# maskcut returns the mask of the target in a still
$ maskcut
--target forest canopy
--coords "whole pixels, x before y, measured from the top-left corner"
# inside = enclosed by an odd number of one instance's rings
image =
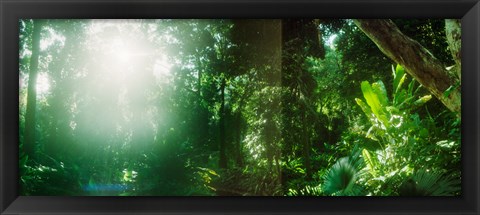
[[[461,192],[461,28],[459,20],[443,19],[225,19],[91,20],[21,19],[19,25],[19,173],[20,195],[31,196],[332,196],[459,196]]]

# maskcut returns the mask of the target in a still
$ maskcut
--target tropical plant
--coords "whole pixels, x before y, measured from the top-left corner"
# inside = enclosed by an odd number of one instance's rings
[[[424,174],[421,174],[424,168],[434,166],[439,166],[432,161],[438,162],[433,158],[439,144],[431,144],[431,142],[443,143],[445,141],[429,135],[429,131],[434,130],[436,125],[429,123],[429,119],[423,121],[418,114],[413,111],[423,105],[431,99],[431,95],[417,96],[422,86],[415,87],[415,80],[411,81],[406,88],[403,85],[407,78],[405,71],[399,64],[393,69],[393,82],[392,95],[391,99],[388,98],[386,89],[382,81],[378,81],[370,85],[367,81],[362,82],[361,87],[366,102],[357,98],[356,101],[370,121],[372,125],[365,134],[365,136],[379,143],[379,148],[374,150],[364,148],[362,152],[369,178],[362,179],[369,185],[371,194],[380,195],[389,195],[396,192],[399,188],[396,184],[400,183],[405,184],[403,189],[408,186],[410,178],[415,171],[419,175],[414,177],[416,185],[423,182],[422,189],[429,187],[425,184],[436,182],[436,180],[425,180]],[[433,192],[424,192],[427,194],[433,194]]]
[[[406,196],[452,196],[460,191],[460,181],[455,179],[451,177],[444,177],[441,173],[430,171],[423,169],[421,169],[405,180],[399,190],[399,195]]]
[[[364,194],[364,187],[358,183],[360,178],[364,172],[365,163],[360,155],[361,153],[358,147],[356,145],[351,154],[347,157],[340,158],[328,171],[324,177],[323,191],[328,195],[341,196],[358,196]]]
[[[461,155],[460,148],[461,120],[436,98],[426,94],[428,85],[420,86],[399,66],[393,68],[393,76],[388,73],[391,61],[351,20],[305,19],[211,20],[45,20],[21,19],[19,23],[19,179],[20,195],[200,196],[221,195],[257,196],[378,195],[458,195],[459,191],[453,190],[459,181]],[[404,29],[409,30],[421,44],[443,59],[451,55],[439,29],[444,20],[406,20]],[[443,91],[444,96],[454,96],[461,82]]]

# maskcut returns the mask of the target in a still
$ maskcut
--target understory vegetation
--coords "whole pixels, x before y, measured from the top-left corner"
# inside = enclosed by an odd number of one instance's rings
[[[460,28],[458,20],[429,19],[372,20],[307,19],[255,20],[31,20],[20,20],[19,85],[19,172],[20,195],[91,196],[457,196],[461,194],[461,179],[460,46]]]

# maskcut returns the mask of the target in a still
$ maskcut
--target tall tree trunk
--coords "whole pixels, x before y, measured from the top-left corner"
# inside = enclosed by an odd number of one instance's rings
[[[32,43],[32,53],[30,61],[29,70],[29,76],[27,94],[27,102],[25,122],[24,147],[25,154],[34,159],[35,144],[36,108],[37,93],[36,90],[37,75],[40,48],[39,46],[40,38],[40,34],[43,23],[43,21],[39,20],[35,20],[33,24]]]
[[[461,104],[461,95],[459,83],[459,79],[451,76],[445,66],[426,49],[416,41],[403,34],[391,20],[379,20],[371,19],[367,20],[357,19],[353,21],[379,48],[383,53],[396,62],[404,67],[408,73],[424,86],[446,106],[450,110],[457,113],[460,118]]]
[[[65,134],[67,134],[68,130],[60,127],[61,125],[60,121],[68,119],[68,111],[64,106],[65,100],[69,97],[65,94],[70,91],[67,87],[71,85],[71,81],[61,76],[62,70],[66,69],[68,56],[73,55],[73,53],[78,46],[74,39],[78,39],[78,34],[75,30],[75,25],[68,21],[66,21],[58,27],[64,29],[65,42],[61,51],[58,55],[58,60],[52,62],[48,67],[48,72],[49,70],[53,82],[57,83],[55,89],[53,89],[49,103],[50,107],[55,113],[51,117],[51,125],[49,129],[48,140],[45,144],[45,153],[53,157],[56,157],[60,154],[64,153],[63,150],[65,145]],[[63,123],[63,128],[65,127],[67,123]]]
[[[242,125],[242,119],[241,114],[242,113],[238,112],[234,114],[234,130],[235,128],[234,135],[234,150],[235,160],[237,167],[243,167],[243,161],[242,152],[241,139],[242,131],[241,133]]]
[[[219,124],[220,128],[220,132],[219,157],[219,167],[222,168],[226,169],[227,167],[226,148],[226,144],[225,123],[225,115],[226,117],[225,110],[225,88],[226,82],[225,77],[222,77],[220,92],[221,90],[221,97],[220,116],[220,120]]]
[[[304,102],[311,98],[316,83],[313,77],[303,66],[303,59],[308,56],[313,56],[324,59],[325,53],[321,32],[317,29],[321,20],[305,19],[282,20],[282,85],[290,90],[292,94],[287,96],[283,105],[285,114],[284,121],[287,128],[292,128],[288,131],[299,135],[295,137],[288,137],[287,141],[292,143],[299,142],[303,145],[301,153],[304,161],[304,165],[306,169],[307,177],[311,177],[310,149],[311,151],[309,132],[311,124],[304,124],[299,127],[296,126],[296,123],[305,123],[307,119],[306,112],[309,108]],[[292,108],[298,105],[298,109]]]
[[[455,70],[454,71],[460,80],[461,78],[461,24],[460,20],[456,19],[446,19],[445,22],[445,28],[447,41],[449,45],[449,49],[456,64],[453,70]]]

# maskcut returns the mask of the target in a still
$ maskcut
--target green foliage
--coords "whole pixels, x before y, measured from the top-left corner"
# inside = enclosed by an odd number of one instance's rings
[[[393,76],[386,72],[392,62],[350,20],[300,19],[276,20],[187,20],[165,19],[116,22],[105,20],[46,20],[40,36],[42,47],[38,68],[46,81],[44,93],[38,93],[36,104],[34,156],[24,154],[24,141],[28,84],[32,46],[33,20],[19,20],[19,82],[19,182],[22,195],[168,196],[320,196],[397,195],[458,195],[460,186],[454,178],[459,178],[461,121],[443,107],[412,79],[400,65],[392,68]],[[424,42],[439,41],[438,20],[426,22],[407,21],[406,29],[418,29],[428,34],[420,37]],[[321,44],[321,40],[334,42]],[[431,46],[439,50],[446,48]]]
[[[324,195],[321,186],[317,185],[318,186],[311,186],[307,185],[307,186],[299,190],[289,189],[287,193],[287,196],[320,196]]]
[[[192,179],[195,184],[195,189],[192,189],[190,193],[187,195],[213,195],[216,190],[217,189],[213,187],[213,182],[214,180],[219,178],[220,176],[216,171],[208,168],[198,167],[197,168],[197,172],[196,170],[195,174]]]
[[[385,88],[382,82],[378,81],[371,85],[367,82],[362,82],[361,87],[366,103],[360,99],[355,100],[373,125],[367,131],[366,136],[380,143],[381,148],[374,150],[362,149],[362,155],[366,163],[367,169],[369,173],[369,177],[362,179],[369,185],[371,193],[375,195],[390,195],[396,193],[399,188],[397,184],[403,181],[404,186],[403,190],[414,189],[409,184],[413,183],[405,178],[411,176],[415,170],[417,170],[414,179],[418,189],[431,189],[429,183],[438,180],[439,174],[432,178],[424,178],[423,169],[430,167],[440,166],[440,160],[434,160],[435,152],[439,148],[430,142],[444,143],[449,142],[451,146],[460,144],[444,140],[439,140],[438,137],[432,136],[429,131],[435,130],[435,125],[429,123],[431,119],[421,120],[418,114],[412,111],[424,105],[431,99],[431,95],[417,96],[420,86],[415,89],[415,80],[411,81],[407,88],[403,87],[403,84],[407,78],[404,69],[399,65],[393,69],[393,85],[392,100],[388,99]],[[425,195],[433,195],[434,192],[426,192]],[[422,183],[422,188],[418,187]]]
[[[460,190],[460,180],[452,177],[445,176],[440,173],[436,172],[428,171],[424,169],[421,169],[404,181],[399,190],[399,195],[406,196],[453,196],[457,194]]]
[[[28,155],[20,151],[19,161],[20,191],[23,195],[42,195],[46,196],[55,195],[74,195],[80,192],[79,183],[76,172],[69,166],[61,162],[56,161],[50,157],[49,165],[37,163],[35,160],[29,159]],[[42,158],[47,158],[46,155],[40,154]]]
[[[373,177],[377,177],[379,174],[377,171],[378,166],[380,165],[378,159],[375,157],[371,156],[370,152],[368,150],[364,149],[362,151],[362,157],[363,157],[366,164],[369,172]]]
[[[246,166],[245,168],[232,168],[224,170],[219,174],[223,177],[216,178],[213,182],[213,186],[216,190],[216,195],[227,196],[278,196],[283,195],[279,182],[276,177],[271,177],[276,173],[264,167],[259,168],[255,167]]]
[[[362,176],[364,167],[364,161],[360,155],[360,150],[356,146],[350,156],[341,158],[331,167],[324,177],[324,181],[323,188],[324,192],[329,195],[342,196],[356,196],[364,194],[364,187],[358,183],[359,178]]]

